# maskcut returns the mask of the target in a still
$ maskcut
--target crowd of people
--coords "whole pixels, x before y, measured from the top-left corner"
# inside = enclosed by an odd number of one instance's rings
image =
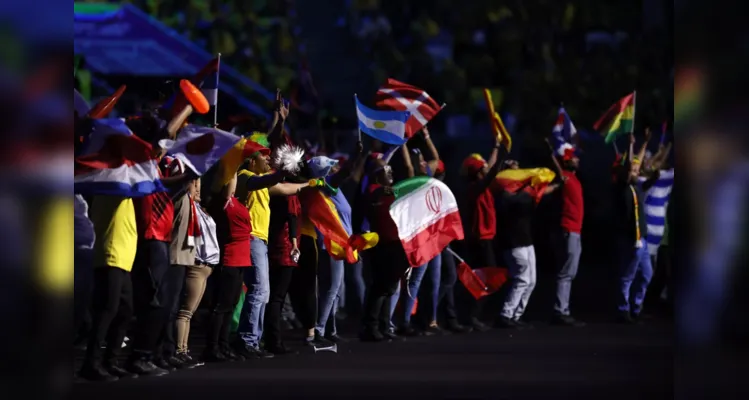
[[[347,2],[346,22],[359,56],[369,61],[374,84],[379,85],[389,77],[395,77],[426,89],[435,97],[451,105],[451,112],[469,115],[476,112],[483,88],[492,88],[503,112],[515,115],[525,135],[545,131],[541,116],[552,113],[557,101],[568,103],[568,110],[577,120],[592,123],[597,117],[597,106],[608,101],[607,94],[630,91],[636,86],[641,89],[643,101],[639,118],[655,123],[670,113],[667,107],[669,88],[664,85],[672,73],[669,55],[661,49],[668,48],[664,25],[659,30],[642,26],[644,7],[633,7],[627,3],[601,2],[582,0],[552,1],[474,1],[457,8],[452,1],[403,1],[351,0]]]
[[[584,325],[572,316],[569,301],[582,250],[580,237],[584,215],[582,187],[576,175],[579,159],[573,146],[551,154],[560,169],[555,182],[538,188],[532,179],[512,188],[498,184],[497,177],[501,170],[520,168],[518,161],[510,160],[498,139],[487,160],[477,153],[465,157],[459,175],[468,185],[463,220],[466,255],[472,267],[505,266],[508,272],[501,309],[485,310],[486,298],[473,298],[459,281],[455,258],[450,246],[424,265],[411,267],[389,208],[395,199],[394,176],[406,179],[422,176],[443,180],[447,172],[426,125],[417,135],[424,144],[424,151],[404,145],[390,155],[399,154],[403,171],[394,174],[389,157],[375,151],[366,152],[360,140],[352,157],[342,163],[309,151],[299,172],[280,167],[279,156],[295,144],[283,127],[290,110],[278,91],[268,133],[248,132],[241,167],[234,171],[215,169],[200,177],[180,159],[167,154],[164,139],[179,137],[187,114],[179,113],[168,123],[155,113],[126,118],[127,127],[159,151],[160,180],[166,190],[138,197],[76,194],[76,331],[87,339],[85,359],[78,376],[90,381],[109,381],[141,375],[156,376],[205,363],[270,358],[291,353],[282,333],[285,320],[297,322],[303,344],[319,349],[329,348],[345,340],[336,329],[336,314],[343,301],[359,311],[359,340],[371,342],[394,341],[403,337],[490,330],[490,326],[517,330],[527,325],[523,317],[536,283],[536,258],[532,230],[533,216],[539,199],[558,191],[563,199],[559,229],[566,242],[565,258],[559,267],[553,323],[570,326]],[[645,192],[654,184],[667,157],[665,145],[654,156],[646,153],[647,140],[637,152],[632,134],[629,149],[611,168],[618,214],[614,225],[622,268],[619,278],[618,319],[626,324],[639,320],[653,269],[646,240]],[[377,240],[361,247],[345,257],[311,219],[316,210],[302,199],[312,191],[319,191],[334,210],[348,236],[377,234]],[[201,302],[209,304],[210,314],[206,327],[205,350],[199,355],[190,353],[192,318]],[[93,131],[90,116],[76,116],[76,151],[83,149]],[[126,364],[117,361],[127,333],[131,337]],[[348,198],[340,188],[347,181],[355,181],[358,189]],[[342,288],[344,281],[354,282],[350,297]],[[669,258],[666,250],[657,262],[666,265]],[[488,313],[496,317],[488,324],[481,318]]]

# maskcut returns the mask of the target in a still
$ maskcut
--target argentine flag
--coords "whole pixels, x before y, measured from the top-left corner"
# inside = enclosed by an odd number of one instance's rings
[[[405,137],[406,123],[411,114],[406,111],[383,111],[370,109],[362,104],[355,95],[357,111],[357,116],[360,130],[371,137],[385,143],[399,146],[407,142],[407,138]]]

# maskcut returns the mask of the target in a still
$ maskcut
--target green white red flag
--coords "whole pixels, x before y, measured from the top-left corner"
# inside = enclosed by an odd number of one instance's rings
[[[399,235],[409,262],[411,266],[420,266],[428,262],[438,254],[453,240],[462,240],[464,236],[462,224],[455,196],[445,184],[436,179],[428,177],[414,177],[398,183],[394,187],[395,201],[390,207],[390,214],[398,229]]]

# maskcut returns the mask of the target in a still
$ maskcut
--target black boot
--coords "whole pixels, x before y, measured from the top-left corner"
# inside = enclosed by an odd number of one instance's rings
[[[79,374],[80,377],[86,380],[94,382],[110,382],[117,381],[118,377],[111,374],[102,366],[100,362],[94,361],[88,361],[84,363],[84,364]]]
[[[446,328],[449,331],[453,333],[465,333],[469,331],[470,329],[460,324],[457,320],[453,319],[447,321]]]
[[[140,376],[161,376],[165,375],[170,372],[157,366],[145,357],[131,356],[126,365],[125,364],[125,369],[130,372],[134,373]]]

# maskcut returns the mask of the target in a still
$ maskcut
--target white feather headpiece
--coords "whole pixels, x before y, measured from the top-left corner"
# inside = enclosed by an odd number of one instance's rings
[[[274,168],[282,170],[292,174],[297,174],[300,170],[300,163],[302,162],[304,155],[304,150],[298,147],[286,144],[282,144],[276,151],[274,155],[273,164]]]

